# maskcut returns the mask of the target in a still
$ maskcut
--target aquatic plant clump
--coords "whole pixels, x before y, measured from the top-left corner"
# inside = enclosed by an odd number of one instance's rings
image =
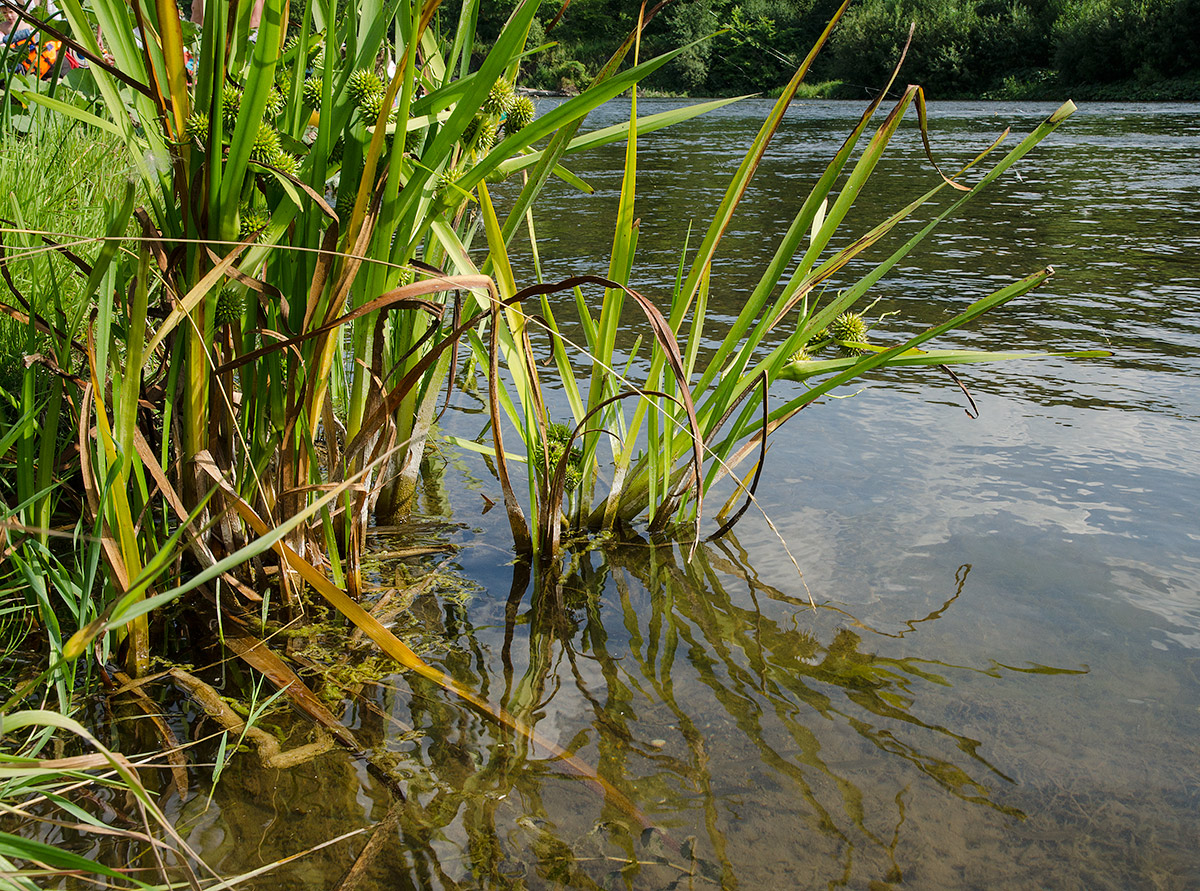
[[[309,4],[300,14],[305,35],[329,28],[326,80],[296,52],[282,59],[283,0],[268,0],[256,42],[237,40],[218,4],[208,5],[194,78],[184,68],[180,28],[157,32],[159,53],[114,42],[115,72],[148,72],[140,90],[102,89],[106,125],[119,134],[140,178],[112,208],[93,274],[92,310],[59,338],[58,367],[88,369],[92,380],[53,375],[48,388],[57,405],[28,387],[18,414],[81,433],[68,449],[27,436],[10,448],[28,481],[18,499],[34,506],[19,521],[32,530],[54,528],[47,491],[63,486],[81,529],[98,530],[91,566],[106,560],[111,580],[82,589],[74,628],[48,640],[65,667],[98,645],[144,677],[172,620],[150,622],[151,609],[191,592],[207,620],[247,646],[230,649],[316,721],[354,742],[270,641],[256,641],[274,609],[294,615],[307,594],[321,597],[376,645],[386,661],[443,690],[510,734],[555,752],[509,712],[422,660],[375,611],[363,578],[363,545],[370,522],[390,523],[414,504],[443,393],[452,388],[461,344],[489,371],[492,454],[519,557],[556,557],[561,529],[624,529],[646,517],[654,534],[690,510],[698,525],[704,488],[751,452],[760,414],[747,392],[761,380],[763,396],[808,335],[862,297],[851,289],[824,307],[807,304],[833,270],[848,267],[847,255],[813,267],[826,245],[813,218],[796,220],[779,255],[802,258],[793,289],[775,277],[756,289],[707,368],[702,333],[712,255],[730,218],[716,219],[666,310],[622,282],[592,278],[576,295],[601,372],[584,394],[558,339],[553,366],[533,353],[528,297],[506,252],[552,174],[575,184],[567,153],[625,139],[629,150],[611,266],[618,278],[633,268],[637,136],[698,113],[684,108],[577,136],[585,117],[670,61],[671,55],[625,66],[633,35],[585,91],[538,120],[507,77],[521,68],[538,3],[519,3],[498,39],[475,56],[468,34],[447,42],[428,25],[436,3],[400,0],[378,22],[376,8],[352,3],[334,23]],[[368,126],[384,116],[382,80],[366,67],[344,78],[341,57],[395,72],[395,116],[407,131],[397,146]],[[654,335],[637,362],[624,362],[616,347],[623,299],[641,309]],[[560,375],[571,399],[572,424],[549,423],[542,398],[544,367]],[[507,473],[501,427],[519,433],[527,490],[514,495]],[[522,187],[498,215],[485,183],[521,173]],[[801,326],[775,351],[763,347],[773,319],[794,319],[801,299]],[[748,159],[722,206],[731,215],[753,172]],[[633,391],[607,371],[623,366],[650,371]],[[123,0],[90,0],[108,21],[128,17]],[[596,460],[601,439],[613,443],[615,473],[604,475]],[[316,109],[326,86],[334,93],[317,116],[288,105],[300,98]],[[91,20],[71,25],[81,43],[96,40]],[[747,159],[760,158],[774,129],[766,127]],[[504,158],[492,144],[499,118],[505,121]],[[780,423],[802,406],[794,401],[771,410]],[[28,558],[38,541],[30,536],[13,544]],[[65,701],[77,687],[65,674],[57,686]],[[302,179],[297,185],[262,168],[264,163]],[[221,122],[185,113],[220,108]],[[771,353],[761,376],[745,364]],[[850,171],[855,195],[870,172]],[[90,73],[102,82],[113,73],[99,63]],[[122,244],[124,233],[140,228],[146,237]],[[412,141],[420,160],[397,156]],[[614,487],[595,498],[598,479]],[[584,764],[572,769],[601,783]],[[691,342],[680,347],[691,314]],[[828,204],[818,193],[805,208]],[[853,362],[857,374],[875,355]],[[790,98],[772,112],[777,124]]]

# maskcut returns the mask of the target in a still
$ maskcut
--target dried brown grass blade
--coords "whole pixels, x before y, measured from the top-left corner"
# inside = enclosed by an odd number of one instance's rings
[[[188,522],[189,515],[180,497],[162,470],[150,446],[139,429],[134,429],[134,445],[143,466],[147,471],[182,524]],[[201,536],[190,536],[189,543],[200,564],[206,568],[215,565],[217,559]],[[229,573],[223,573],[221,579],[249,600],[261,603],[262,596]]]
[[[489,407],[498,479],[500,483],[516,551],[524,558],[533,554],[533,539],[522,509],[511,484],[504,447],[498,387],[499,366],[499,341],[498,330],[501,323],[503,307],[499,300],[493,299],[489,346]]]
[[[923,88],[915,86],[915,102],[917,110],[919,127],[926,156],[929,162],[948,185],[957,190],[965,192],[971,191],[970,187],[957,182],[946,175],[941,169],[934,159],[929,138],[927,120],[927,111]]]
[[[222,606],[221,632],[224,645],[250,667],[264,676],[278,689],[282,691],[297,708],[326,730],[342,745],[354,752],[361,752],[361,747],[352,732],[341,723],[298,675],[261,640],[251,633],[242,619],[227,607]],[[215,608],[218,604],[216,598],[206,589],[205,594]]]
[[[710,535],[706,540],[712,541],[721,537],[732,529],[752,504],[766,459],[767,445],[766,431],[769,423],[768,400],[768,377],[764,371],[759,377],[759,383],[762,393],[761,406],[762,423],[760,441],[760,454],[752,481],[745,501],[732,517],[722,524],[720,528]]]
[[[336,248],[340,235],[340,225],[335,215],[334,222],[325,230],[308,296],[302,330],[307,330],[311,325],[319,306],[319,302],[327,280],[337,256]]]

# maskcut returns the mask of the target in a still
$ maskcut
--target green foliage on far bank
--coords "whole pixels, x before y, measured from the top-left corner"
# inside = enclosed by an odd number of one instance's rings
[[[815,66],[809,80],[823,85],[816,95],[853,99],[878,88],[888,77],[913,22],[917,23],[904,74],[905,81],[923,84],[932,97],[1061,98],[1065,89],[1079,97],[1100,99],[1185,100],[1200,98],[1200,0],[860,0],[851,7],[833,37],[829,51]],[[676,0],[646,29],[645,48],[653,53],[710,35],[716,36],[690,49],[644,84],[650,90],[693,95],[724,95],[778,91],[795,69],[801,49],[810,46],[835,7],[827,0]],[[626,0],[574,0],[556,23],[557,5],[548,5],[535,24],[551,46],[526,61],[526,85],[549,90],[582,89],[607,56],[603,49],[634,26],[639,4]],[[514,5],[513,0],[501,0],[480,11],[481,47],[494,38]],[[446,21],[454,21],[456,3],[446,3]]]
[[[982,96],[1043,98],[1069,89],[1078,96],[1109,85],[1122,84],[1113,98],[1194,98],[1200,95],[1194,80],[1200,72],[1200,0],[1010,0],[866,0],[849,11],[833,43],[832,74],[850,83],[857,82],[868,87],[886,76],[905,40],[908,22],[917,22],[904,77],[923,84],[934,96]],[[1171,80],[1176,84],[1170,94],[1152,88]]]

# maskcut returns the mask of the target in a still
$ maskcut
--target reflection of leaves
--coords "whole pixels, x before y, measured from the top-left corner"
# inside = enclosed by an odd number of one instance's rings
[[[593,883],[580,886],[574,881],[575,869],[575,857],[571,847],[556,836],[533,817],[523,816],[516,821],[527,833],[529,847],[537,859],[539,875],[554,882],[583,887],[595,887]]]
[[[687,646],[688,661],[748,741],[757,747],[765,765],[790,778],[818,819],[818,826],[852,846],[840,819],[821,804],[808,775],[829,777],[840,791],[842,811],[854,829],[882,848],[885,844],[867,828],[861,789],[829,767],[821,753],[821,744],[796,706],[802,703],[827,718],[840,719],[879,750],[907,762],[957,798],[1019,817],[1021,812],[993,801],[987,783],[973,774],[971,765],[1004,782],[1010,780],[979,753],[980,742],[916,716],[914,682],[952,686],[946,670],[962,668],[929,659],[889,657],[864,650],[861,635],[848,628],[839,629],[826,646],[811,634],[783,626],[733,599],[703,550],[680,566],[669,549],[609,554],[609,559],[644,582],[653,603],[670,603],[670,608],[649,621],[670,624]],[[897,735],[903,727],[947,741],[970,760],[961,764],[936,754],[918,736],[906,740]],[[786,755],[768,743],[762,716],[769,711],[791,736],[794,751]],[[642,676],[669,678],[672,668],[647,647],[637,669]],[[906,624],[908,629],[940,617],[960,594],[968,572],[965,566],[956,574],[956,592],[940,609]],[[755,579],[751,570],[742,566],[734,574],[774,599],[789,601]],[[665,700],[672,701],[668,682],[656,685]],[[623,615],[628,628],[635,621],[628,603]],[[724,573],[733,564],[722,559]]]
[[[567,573],[551,577],[523,604],[523,582],[507,602],[501,667],[488,662],[489,628],[473,625],[468,614],[446,625],[445,663],[472,687],[495,691],[501,702],[532,725],[551,717],[567,751],[595,764],[597,774],[668,826],[690,828],[700,836],[679,846],[604,799],[561,813],[561,766],[459,709],[427,685],[412,681],[415,697],[400,696],[382,711],[392,715],[403,702],[417,735],[398,752],[395,776],[406,776],[412,797],[400,821],[416,875],[442,875],[447,865],[460,860],[482,886],[500,888],[733,887],[748,868],[724,836],[743,799],[728,780],[732,769],[783,782],[779,794],[795,801],[787,813],[837,850],[833,886],[852,885],[864,850],[883,860],[888,882],[902,882],[896,861],[908,785],[893,795],[861,784],[855,756],[829,742],[856,738],[954,798],[1019,819],[1020,812],[993,799],[995,785],[1009,780],[983,757],[980,742],[922,716],[922,693],[951,686],[957,672],[981,670],[925,658],[888,656],[869,647],[877,638],[854,619],[828,636],[764,614],[758,598],[791,605],[791,600],[758,580],[748,567],[701,549],[690,562],[663,548],[579,554]],[[989,675],[1075,673],[1039,665],[1014,668],[993,662],[981,671]],[[959,569],[955,594],[934,612],[906,624],[908,630],[941,617],[962,590],[966,569]],[[591,812],[600,818],[587,833],[571,821]],[[730,764],[730,756],[749,758],[745,765]]]
[[[1002,670],[1011,672],[1047,675],[1080,675],[1087,674],[1090,669],[1086,664],[1077,669],[1069,669],[1046,666],[1035,663],[1030,663],[1025,667],[1012,666],[992,660],[990,669],[983,673],[993,677],[1001,677]]]

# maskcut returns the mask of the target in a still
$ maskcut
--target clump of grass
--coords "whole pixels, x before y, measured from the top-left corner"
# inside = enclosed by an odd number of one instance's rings
[[[0,229],[5,251],[5,266],[15,288],[40,316],[52,315],[56,295],[68,313],[78,314],[83,296],[83,277],[64,255],[49,249],[40,232],[59,243],[69,243],[74,252],[87,260],[94,257],[98,249],[87,237],[105,231],[106,205],[118,199],[128,180],[131,165],[121,142],[114,136],[42,110],[34,110],[35,123],[24,133],[9,132],[0,135],[0,217],[5,221]],[[29,346],[27,325],[0,312],[0,382],[8,393],[17,392],[15,375]],[[5,303],[16,302],[11,293]]]

